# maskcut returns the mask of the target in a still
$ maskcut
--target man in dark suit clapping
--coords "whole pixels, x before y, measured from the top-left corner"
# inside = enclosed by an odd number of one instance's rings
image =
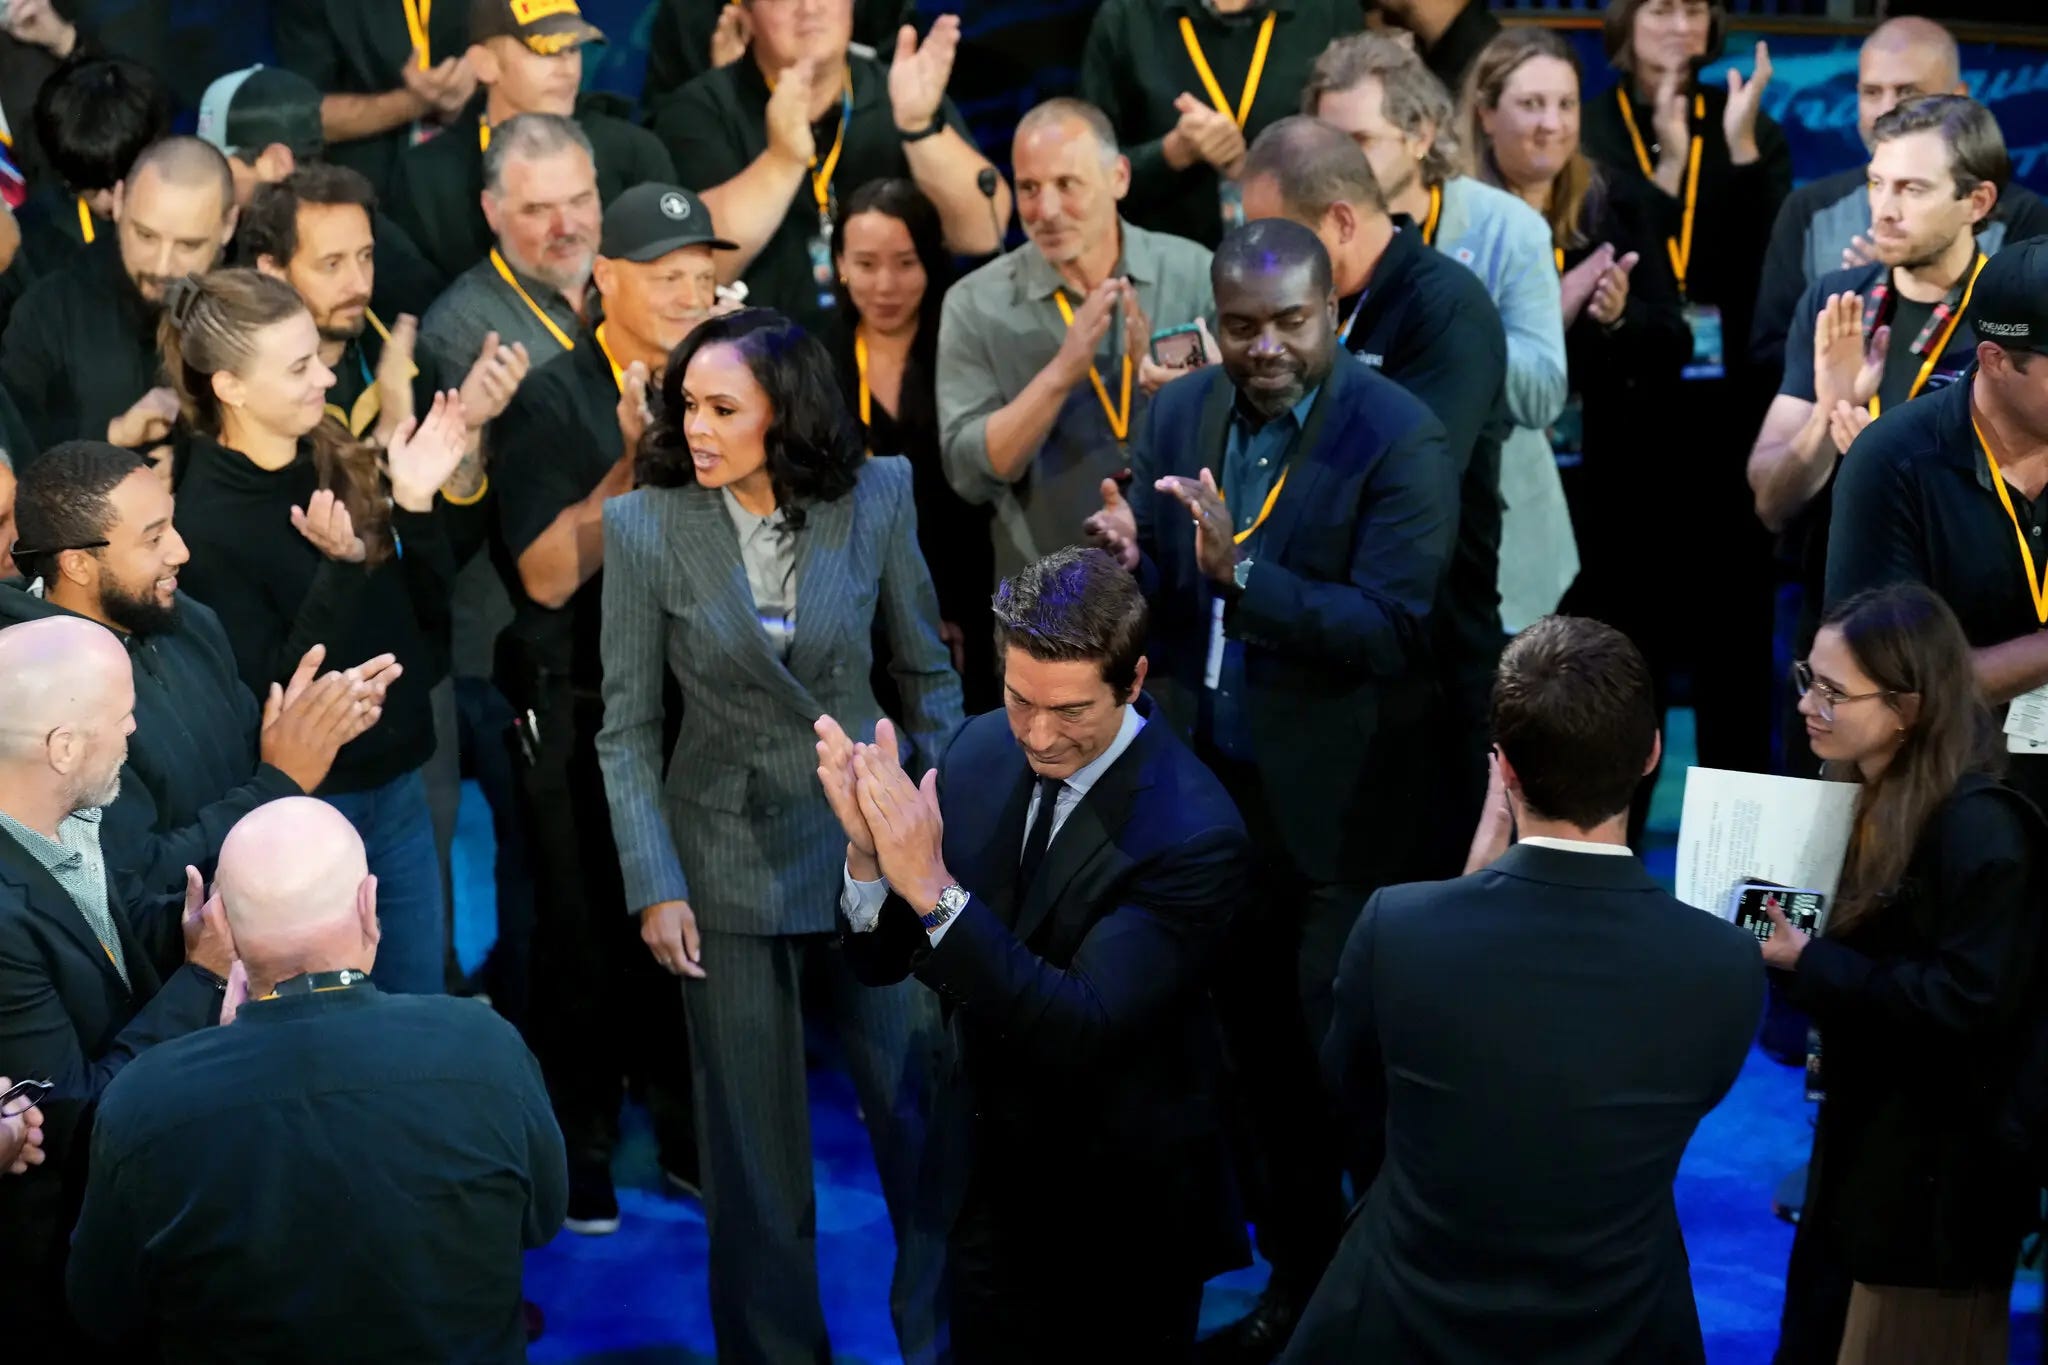
[[[1244,829],[1228,798],[1143,696],[1147,607],[1131,578],[1099,550],[1067,549],[1029,566],[1001,586],[994,601],[1004,659],[1006,710],[969,720],[919,787],[903,772],[890,723],[880,722],[875,745],[855,745],[830,716],[818,720],[820,781],[849,838],[840,940],[858,977],[875,986],[917,975],[951,1011],[961,1062],[939,1105],[973,1127],[964,1136],[969,1166],[960,1179],[934,1175],[947,1224],[955,1355],[974,1363],[1184,1360],[1192,1345],[1205,1278],[1248,1261],[1215,1100],[1219,1058],[1206,984],[1220,935],[1245,894],[1249,857]]]
[[[1500,662],[1491,707],[1497,771],[1508,812],[1495,812],[1503,847],[1509,811],[1521,840],[1484,869],[1453,882],[1389,887],[1369,902],[1344,951],[1323,1065],[1358,1144],[1366,1197],[1296,1333],[1285,1362],[1424,1359],[1456,1365],[1502,1362],[1698,1362],[1705,1358],[1671,1183],[1697,1124],[1734,1083],[1759,1020],[1764,981],[1751,935],[1665,894],[1626,845],[1628,808],[1638,782],[1656,763],[1659,744],[1649,671],[1632,643],[1608,626],[1578,618],[1548,617],[1515,639]]]

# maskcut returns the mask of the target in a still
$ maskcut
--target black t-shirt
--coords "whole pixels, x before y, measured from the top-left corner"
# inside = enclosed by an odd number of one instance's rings
[[[647,38],[647,66],[641,101],[653,117],[691,81],[710,71],[711,41],[726,0],[658,0]],[[885,58],[892,54],[898,29],[915,20],[915,0],[854,0],[852,41],[866,45]]]
[[[1851,456],[1840,463],[1834,494],[1834,527],[1827,561],[1826,600],[1829,607],[1861,591],[1907,580],[1934,588],[1954,610],[1972,647],[1985,648],[2038,632],[2044,626],[2035,609],[2014,532],[1973,429],[1971,409],[1974,370],[1957,383],[1887,411],[1858,438]],[[2012,489],[2013,508],[2032,550],[2035,573],[2048,558],[2048,497],[2030,505]],[[2039,804],[2048,804],[2048,756],[2015,756],[2011,759],[2011,783]]]
[[[660,111],[655,129],[692,189],[711,189],[733,179],[767,149],[766,109],[771,91],[756,62],[746,59],[691,81]],[[822,281],[814,273],[811,243],[820,235],[820,220],[813,184],[807,175],[797,189],[782,223],[744,275],[752,304],[780,308],[813,332],[832,311],[830,267]],[[880,61],[850,55],[852,79],[851,114],[832,184],[833,195],[842,202],[854,189],[874,179],[911,175],[887,92],[887,67]],[[813,130],[819,165],[830,155],[841,117],[836,104]],[[950,97],[942,103],[941,118],[964,138],[972,140]]]
[[[616,412],[621,393],[604,352],[587,333],[574,348],[530,373],[507,412],[491,427],[492,479],[504,548],[514,561],[569,507],[591,494],[624,451]],[[513,577],[514,620],[509,636],[525,653],[528,667],[554,675],[567,674],[577,687],[596,688],[603,678],[599,642],[602,572],[592,576],[561,609],[547,608],[530,599]]]

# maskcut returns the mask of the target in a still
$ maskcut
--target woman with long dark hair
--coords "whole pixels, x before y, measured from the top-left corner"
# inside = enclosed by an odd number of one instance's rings
[[[424,419],[401,426],[383,451],[357,441],[325,414],[325,397],[335,377],[319,360],[320,335],[306,306],[290,284],[238,268],[174,282],[168,290],[158,343],[191,433],[175,519],[192,555],[182,574],[186,590],[220,616],[242,676],[260,700],[287,682],[310,645],[324,644],[330,659],[365,659],[389,651],[403,671],[389,689],[381,722],[342,749],[317,795],[342,811],[361,833],[377,888],[382,940],[373,977],[387,991],[430,993],[442,990],[446,914],[441,873],[421,769],[436,747],[429,703],[430,641],[445,625],[455,565],[437,509],[437,490],[452,476],[469,440],[458,395],[442,393]]]
[[[692,1054],[715,1332],[733,1358],[806,1359],[830,1356],[819,1298],[801,998],[809,978],[829,1005],[868,1125],[899,1251],[890,1305],[906,1360],[933,1350],[942,1228],[912,1218],[938,1015],[914,981],[881,991],[860,987],[834,947],[847,841],[817,782],[817,719],[828,714],[870,738],[882,713],[870,685],[872,627],[879,619],[916,771],[930,766],[961,713],[960,686],[938,634],[936,596],[915,539],[911,468],[902,458],[866,458],[823,346],[778,312],[754,308],[703,322],[669,357],[659,415],[640,446],[637,489],[604,507],[603,724],[597,743],[630,908],[656,961],[683,980]],[[678,735],[663,764],[664,672],[681,694]]]
[[[942,466],[935,389],[936,359],[942,301],[954,278],[953,258],[945,245],[941,220],[930,200],[908,179],[883,179],[861,185],[844,201],[832,241],[842,326],[832,341],[833,356],[849,411],[859,417],[868,453],[904,455],[910,462],[920,544],[939,600],[941,634],[961,675],[970,714],[997,704],[990,598],[995,570],[989,508],[968,503],[952,489]]]
[[[1822,936],[1810,939],[1777,913],[1762,958],[1819,1026],[1824,1094],[1788,1284],[1780,1362],[2004,1362],[2013,1271],[2022,1231],[2036,1216],[2037,1184],[1999,1135],[2020,1064],[2042,940],[2045,827],[2039,812],[1993,777],[1999,739],[1973,674],[1970,649],[1955,615],[1930,589],[1910,584],[1856,596],[1829,613],[1796,677],[1807,731],[1830,776],[1861,786],[1845,868]]]

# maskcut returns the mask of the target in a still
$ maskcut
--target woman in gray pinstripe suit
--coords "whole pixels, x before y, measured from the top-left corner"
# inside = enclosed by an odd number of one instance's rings
[[[935,1359],[942,1229],[913,1214],[931,1071],[941,1035],[931,997],[911,983],[878,992],[856,984],[832,938],[846,841],[815,780],[814,720],[829,712],[871,731],[880,714],[870,684],[872,628],[880,621],[903,702],[902,723],[927,767],[961,716],[961,690],[940,637],[933,584],[918,551],[909,463],[899,458],[865,460],[824,347],[777,312],[756,309],[706,321],[674,353],[662,385],[663,412],[640,449],[637,491],[610,501],[604,512],[603,660],[605,721],[597,741],[631,909],[656,960],[685,979],[709,1240],[712,1313],[721,1362],[813,1362],[830,1358],[815,1269],[815,1223],[800,995],[807,974],[829,1002],[868,1124],[899,1250],[890,1303],[905,1361]],[[663,777],[663,668],[681,688],[680,730]]]

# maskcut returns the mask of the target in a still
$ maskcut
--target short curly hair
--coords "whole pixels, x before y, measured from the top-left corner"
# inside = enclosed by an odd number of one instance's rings
[[[1348,91],[1370,78],[1381,82],[1383,110],[1386,120],[1412,137],[1431,130],[1433,143],[1420,162],[1425,184],[1439,185],[1459,174],[1462,165],[1452,96],[1408,43],[1395,36],[1379,32],[1363,32],[1335,40],[1318,57],[1302,90],[1302,112],[1316,117],[1323,94]]]

